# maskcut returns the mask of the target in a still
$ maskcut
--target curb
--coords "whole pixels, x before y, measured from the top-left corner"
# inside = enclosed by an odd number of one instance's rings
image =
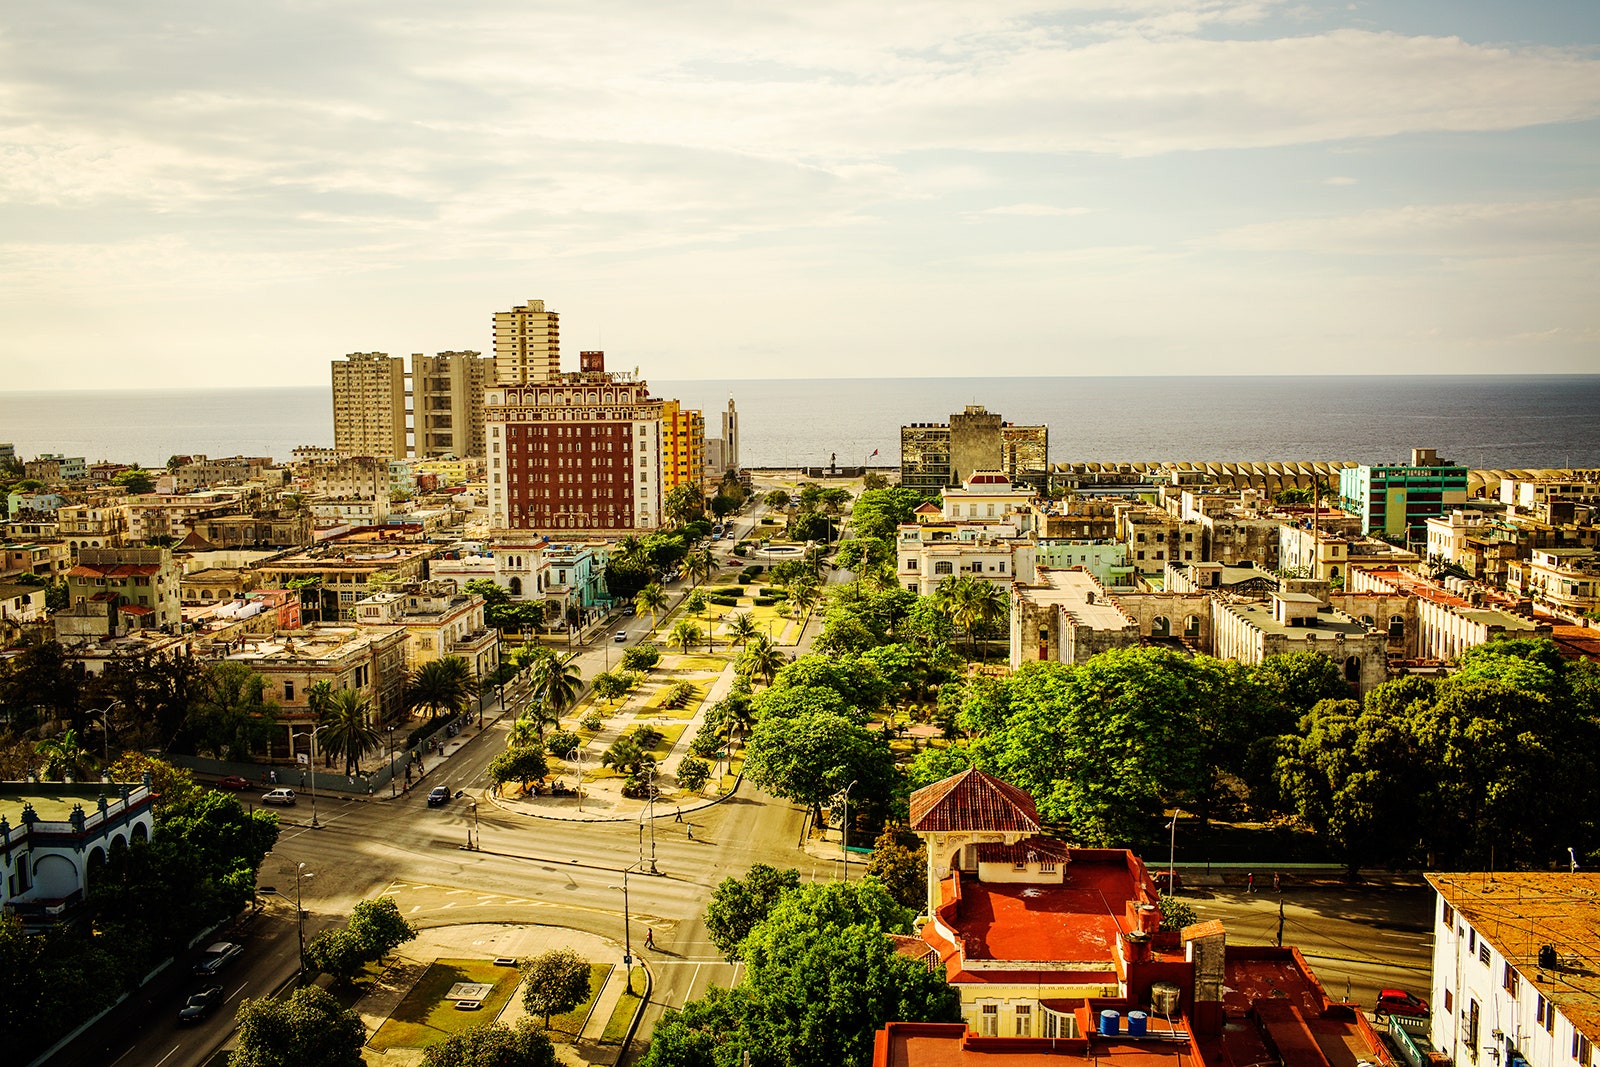
[[[642,812],[636,815],[595,818],[583,818],[541,814],[510,807],[491,793],[486,794],[486,798],[499,809],[519,816],[547,821],[557,821],[571,823],[615,823],[639,821],[644,817]],[[744,773],[742,768],[731,789],[719,796],[709,799],[693,807],[686,807],[681,809],[685,814],[714,807],[734,797],[741,787]],[[665,814],[654,817],[659,819],[665,818]]]
[[[622,1063],[637,1032],[645,1010],[652,1000],[654,979],[653,973],[648,963],[641,958],[639,963],[646,974],[646,987],[639,1001],[627,1031],[620,1042],[618,1055],[614,1063],[618,1064]],[[631,988],[631,976],[629,980]]]

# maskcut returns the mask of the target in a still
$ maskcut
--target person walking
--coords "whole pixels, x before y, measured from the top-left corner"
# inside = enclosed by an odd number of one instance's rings
[[[687,827],[687,836],[688,840],[694,840],[693,829],[692,822]]]
[[[1274,871],[1273,876],[1273,887],[1275,892],[1281,892],[1281,885],[1279,872]]]
[[[647,928],[645,947],[649,949],[654,949],[653,928]]]
[[[1253,871],[1247,875],[1247,892],[1254,893],[1254,878]]]

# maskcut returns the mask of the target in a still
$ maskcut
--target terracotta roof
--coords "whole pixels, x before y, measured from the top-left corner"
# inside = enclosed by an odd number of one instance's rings
[[[1035,862],[1039,860],[1070,861],[1070,848],[1065,843],[1049,838],[1035,835],[1012,844],[994,843],[984,843],[977,846],[979,862],[998,863]]]
[[[148,576],[160,574],[160,565],[150,564],[117,564],[103,565],[77,564],[67,572],[69,577],[102,577],[106,578],[134,576]]]
[[[1581,1033],[1600,1043],[1600,872],[1568,872],[1431,873],[1426,876],[1437,892],[1543,996]],[[1538,953],[1543,944],[1555,948],[1559,967],[1550,970],[1539,967]]]
[[[126,614],[137,616],[141,616],[153,614],[153,609],[147,606],[133,605],[121,605],[119,611]]]
[[[916,832],[998,831],[1036,834],[1041,830],[1037,810],[1031,797],[1027,792],[973,768],[915,791],[910,798],[910,828]]]

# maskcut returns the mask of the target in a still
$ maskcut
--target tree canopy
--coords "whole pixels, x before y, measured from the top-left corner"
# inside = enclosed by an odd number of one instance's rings
[[[363,1067],[361,1050],[366,1040],[366,1028],[355,1010],[343,1008],[335,998],[320,988],[308,986],[296,990],[286,998],[244,999],[238,1011],[237,1046],[228,1059],[228,1067]]]

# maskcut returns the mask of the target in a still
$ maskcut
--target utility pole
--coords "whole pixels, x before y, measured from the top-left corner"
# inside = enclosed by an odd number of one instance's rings
[[[1285,919],[1284,916],[1284,903],[1280,893],[1278,904],[1278,921],[1276,939],[1276,945],[1281,948],[1283,944],[1283,936]]]
[[[849,827],[848,810],[849,795],[858,781],[853,781],[842,791],[843,803],[843,817],[841,826],[842,836],[841,840],[843,857],[843,881],[848,882],[849,853],[848,848],[848,831]]]

